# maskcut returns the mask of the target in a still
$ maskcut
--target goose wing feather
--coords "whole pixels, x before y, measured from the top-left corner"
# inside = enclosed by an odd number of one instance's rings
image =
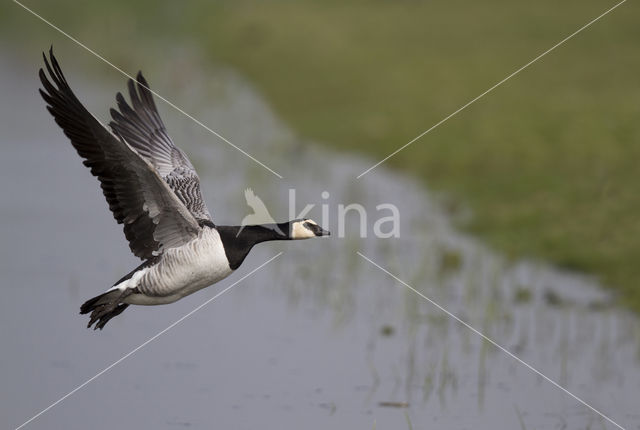
[[[84,163],[99,180],[105,197],[116,221],[124,225],[124,232],[132,252],[143,260],[161,254],[164,249],[181,246],[198,235],[199,229],[197,221],[152,165],[125,141],[112,133],[99,122],[81,103],[70,88],[51,49],[49,61],[43,52],[44,61],[48,75],[40,68],[39,76],[44,88],[39,91],[47,104],[47,108],[79,154],[84,159]]]
[[[196,219],[212,221],[211,215],[202,198],[199,178],[193,166],[183,151],[175,145],[168,135],[164,124],[157,110],[149,85],[140,71],[135,82],[131,79],[127,82],[131,105],[129,105],[121,93],[117,94],[116,99],[119,110],[111,109],[111,114],[113,121],[109,124],[113,131],[133,147],[144,158],[153,165],[161,176]]]

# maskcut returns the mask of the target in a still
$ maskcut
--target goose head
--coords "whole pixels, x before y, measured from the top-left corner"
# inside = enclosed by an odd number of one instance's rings
[[[290,237],[292,240],[306,239],[323,236],[329,236],[330,232],[324,229],[314,221],[310,219],[303,219],[299,220],[295,220],[291,222]]]

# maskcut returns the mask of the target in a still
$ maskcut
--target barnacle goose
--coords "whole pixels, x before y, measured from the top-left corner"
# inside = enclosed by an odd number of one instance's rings
[[[40,92],[47,104],[47,108],[93,174],[100,182],[103,193],[117,222],[124,225],[124,233],[134,255],[144,260],[142,264],[116,282],[111,289],[85,302],[81,307],[80,314],[91,313],[88,327],[103,328],[107,322],[131,305],[157,305],[171,303],[226,278],[240,266],[254,245],[263,241],[303,239],[330,235],[313,220],[301,219],[281,223],[235,226],[221,226],[214,223],[201,195],[198,175],[184,152],[174,145],[159,115],[147,82],[140,71],[135,82],[130,79],[128,84],[131,106],[119,92],[116,99],[119,110],[111,109],[110,130],[103,126],[79,101],[68,84],[51,48],[49,58],[43,53],[46,72],[41,68],[39,74],[43,87]]]

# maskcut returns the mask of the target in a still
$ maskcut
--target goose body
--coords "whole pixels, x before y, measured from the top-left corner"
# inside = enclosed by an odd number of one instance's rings
[[[205,226],[194,239],[182,246],[168,249],[160,258],[145,267],[135,270],[129,278],[116,284],[111,290],[124,291],[134,292],[123,299],[124,304],[149,305],[168,304],[228,277],[233,271],[226,256],[219,232],[214,228]]]
[[[157,305],[171,303],[228,277],[240,266],[254,245],[263,241],[303,239],[330,234],[313,221],[306,219],[260,225],[216,226],[202,198],[198,176],[185,153],[176,146],[168,135],[155,105],[149,86],[140,72],[136,82],[129,80],[128,84],[131,106],[119,92],[116,97],[119,110],[111,109],[112,121],[108,130],[82,105],[69,86],[51,49],[48,57],[43,54],[46,71],[40,69],[39,75],[44,89],[39,90],[47,104],[47,108],[93,174],[100,182],[103,193],[116,221],[124,225],[124,232],[132,252],[144,262],[118,281],[107,291],[85,302],[81,307],[81,314],[91,313],[88,326],[102,329],[109,320],[123,312],[130,305]]]

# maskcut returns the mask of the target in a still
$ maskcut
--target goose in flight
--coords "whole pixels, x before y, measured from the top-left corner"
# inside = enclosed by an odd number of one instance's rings
[[[124,226],[124,233],[133,254],[144,261],[105,292],[85,302],[80,309],[81,314],[90,313],[89,327],[102,329],[109,320],[118,315],[131,305],[157,305],[171,303],[226,278],[240,266],[254,245],[263,241],[302,239],[330,235],[311,219],[301,219],[275,224],[224,226],[215,224],[202,198],[198,175],[184,152],[174,145],[160,117],[147,82],[139,71],[136,82],[130,79],[128,85],[131,106],[119,92],[116,97],[118,109],[111,109],[110,130],[105,127],[85,108],[72,91],[51,49],[48,57],[43,53],[46,72],[41,68],[39,74],[43,87],[40,92],[54,118],[93,175],[98,178],[104,195],[116,221]]]

